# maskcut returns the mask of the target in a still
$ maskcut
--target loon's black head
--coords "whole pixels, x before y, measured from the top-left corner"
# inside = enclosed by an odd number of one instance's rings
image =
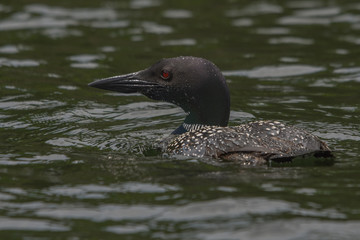
[[[152,99],[164,101],[173,103],[181,107],[188,115],[183,123],[192,124],[226,126],[228,122],[230,110],[230,100],[228,87],[224,78],[218,67],[206,59],[186,56],[187,57],[179,57],[163,59],[146,69],[138,72],[97,80],[89,84],[89,86],[124,93],[132,93],[139,92]]]

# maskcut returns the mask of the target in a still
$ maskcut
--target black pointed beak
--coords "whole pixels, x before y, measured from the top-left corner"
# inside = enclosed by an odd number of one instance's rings
[[[119,92],[124,93],[134,93],[138,92],[142,93],[144,91],[143,90],[158,86],[158,84],[147,81],[142,79],[140,75],[141,72],[137,72],[133,73],[110,77],[108,78],[100,79],[88,84],[88,86],[94,87],[96,88]]]

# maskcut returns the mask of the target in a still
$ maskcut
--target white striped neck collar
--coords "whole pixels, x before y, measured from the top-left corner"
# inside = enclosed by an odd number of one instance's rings
[[[186,130],[187,131],[195,131],[207,126],[209,125],[197,124],[191,124],[183,123],[182,125]]]

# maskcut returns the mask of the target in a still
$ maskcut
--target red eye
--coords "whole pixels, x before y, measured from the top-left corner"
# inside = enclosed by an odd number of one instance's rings
[[[170,77],[170,72],[166,70],[162,70],[161,73],[161,78],[165,80],[168,80]]]

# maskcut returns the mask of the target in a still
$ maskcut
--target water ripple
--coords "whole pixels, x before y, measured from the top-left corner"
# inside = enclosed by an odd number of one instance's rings
[[[254,3],[244,7],[244,8],[240,10],[236,9],[233,9],[226,12],[226,16],[231,17],[236,17],[250,15],[270,14],[278,14],[283,12],[283,8],[281,6],[264,2],[257,2],[259,3]]]
[[[237,19],[232,21],[232,25],[236,27],[245,27],[252,26],[254,22],[253,21],[252,19],[246,18],[239,18],[241,19]]]
[[[72,91],[79,89],[78,88],[78,87],[70,85],[59,85],[58,88],[61,89]]]
[[[179,9],[170,9],[163,12],[163,16],[167,18],[173,18],[178,19],[191,18],[192,16],[192,15],[191,11]]]
[[[83,33],[79,30],[72,29],[56,28],[47,28],[42,31],[42,32],[44,35],[50,38],[55,39],[66,38],[64,37],[74,36],[78,37],[83,36]]]
[[[256,240],[265,239],[269,240],[286,239],[356,239],[358,235],[357,232],[360,226],[360,222],[356,221],[352,222],[334,221],[321,221],[313,219],[300,220],[302,219],[295,220],[289,219],[291,220],[276,220],[271,222],[257,223],[247,228],[243,228],[236,230],[223,227],[222,230],[218,230],[214,231],[210,229],[206,232],[198,233],[194,232],[189,234],[196,239],[219,240],[227,239],[227,240],[250,239]],[[171,235],[169,239],[172,239]]]
[[[168,34],[173,32],[173,28],[169,26],[157,24],[158,23],[147,21],[146,21],[142,23],[142,27],[143,27],[145,32],[149,33],[158,34]]]
[[[0,31],[17,30],[30,29],[49,28],[53,28],[66,27],[70,25],[75,25],[77,21],[69,20],[61,20],[48,17],[35,17],[37,18],[30,19],[26,19],[16,20],[14,19],[1,21],[0,24]]]
[[[49,109],[54,108],[66,105],[64,104],[66,103],[55,100],[50,100],[42,99],[44,100],[15,101],[4,101],[0,102],[0,109],[7,110],[21,110],[40,109]]]
[[[277,78],[295,76],[317,73],[318,72],[323,71],[326,69],[323,67],[318,67],[306,65],[289,65],[285,66],[265,66],[253,69],[254,70],[239,70],[227,71],[223,71],[224,76],[246,76],[250,78]]]
[[[41,4],[32,4],[25,6],[24,11],[14,14],[7,19],[0,21],[0,31],[33,29],[41,29],[45,28],[46,30],[45,34],[53,38],[62,37],[69,35],[76,36],[81,36],[81,32],[77,30],[72,30],[64,31],[63,29],[69,26],[80,25],[89,25],[96,28],[116,28],[128,26],[128,21],[124,20],[115,20],[119,17],[119,13],[112,9],[108,8],[101,8],[93,9],[89,8],[69,9],[58,7],[53,7]]]
[[[31,13],[38,14],[51,17],[66,18],[70,18],[78,20],[101,19],[116,19],[118,15],[114,9],[106,8],[95,8],[93,9],[89,8],[77,9],[68,9],[60,7],[53,7],[41,4],[30,4],[25,7],[25,11]]]
[[[72,61],[74,63],[71,63],[71,67],[76,68],[96,68],[100,65],[97,63],[93,61],[104,59],[105,57],[104,55],[100,54],[82,54],[78,55],[70,56],[68,59]]]
[[[151,206],[139,204],[138,205],[114,204],[102,204],[98,206],[87,207],[76,204],[71,204],[67,203],[61,204],[49,204],[40,202],[18,203],[0,202],[0,208],[5,209],[17,209],[21,211],[32,211],[34,215],[54,219],[79,219],[90,220],[96,222],[108,221],[137,220],[153,219],[157,221],[185,222],[188,221],[203,221],[225,219],[235,219],[239,217],[262,216],[289,214],[297,216],[326,217],[330,219],[344,219],[345,215],[334,209],[325,209],[321,210],[315,209],[307,209],[301,208],[296,204],[280,200],[274,200],[263,198],[221,198],[216,200],[202,201],[170,206],[151,205]],[[78,188],[54,188],[47,193],[53,195],[59,194],[67,196],[81,196],[85,197],[89,194],[88,190],[97,190],[95,193],[111,192],[113,190],[106,187],[88,185],[89,189]]]
[[[191,221],[213,219],[229,218],[233,218],[237,216],[242,216],[250,214],[278,214],[281,212],[286,212],[293,207],[292,205],[286,202],[277,200],[271,200],[259,198],[243,199],[222,198],[216,200],[204,202],[194,203],[190,203],[182,206],[174,207],[170,210],[166,211],[160,216],[159,215],[158,220],[177,221]]]
[[[0,230],[6,230],[27,231],[53,231],[57,232],[68,231],[70,230],[70,228],[61,224],[55,223],[45,220],[38,220],[31,218],[14,218],[0,217]]]
[[[96,207],[88,208],[84,207],[80,207],[63,204],[64,205],[56,205],[53,207],[44,206],[42,209],[35,210],[35,215],[42,217],[46,217],[58,219],[78,219],[91,220],[95,222],[111,221],[134,220],[144,220],[153,218],[163,211],[164,207],[158,206],[134,205],[130,206],[126,205],[120,205],[106,204]]]
[[[162,3],[158,0],[131,0],[130,3],[130,8],[136,9],[140,9],[145,8],[158,6]]]
[[[161,41],[161,45],[164,46],[181,46],[181,45],[185,46],[189,46],[196,45],[196,43],[197,43],[195,39],[185,38],[187,39],[183,39],[169,40]]]
[[[146,225],[139,225],[131,224],[133,225],[129,225],[121,226],[122,225],[109,226],[105,228],[105,231],[117,234],[135,234],[149,231],[149,227]]]
[[[10,44],[8,45],[0,46],[0,53],[5,54],[15,54],[25,50],[29,50],[32,48],[22,45],[14,45]]]
[[[168,185],[164,185],[148,183],[132,182],[128,182],[120,185],[96,185],[92,184],[88,185],[66,186],[55,186],[45,190],[44,193],[48,195],[55,195],[60,196],[73,197],[81,199],[90,199],[107,198],[106,194],[115,193],[128,193],[151,194],[155,194],[166,193],[180,190],[179,188],[174,186]]]
[[[323,7],[321,8],[315,9],[311,9],[299,10],[295,12],[296,15],[304,17],[317,17],[332,16],[340,14],[341,11],[339,7],[331,7],[325,8],[327,7]]]
[[[312,39],[308,39],[296,37],[292,37],[288,36],[290,37],[273,38],[269,39],[269,43],[272,44],[295,44],[306,45],[310,45],[314,43],[314,40]]]
[[[279,35],[288,34],[290,33],[290,29],[288,28],[278,27],[274,27],[272,28],[260,28],[256,29],[256,33],[266,35]]]
[[[4,58],[0,58],[0,68],[1,66],[14,67],[36,67],[40,65],[45,63],[45,61],[40,61],[29,59],[20,59],[22,60]]]
[[[120,20],[116,21],[95,21],[91,23],[91,27],[98,28],[116,28],[116,29],[128,27],[130,23],[126,20]]]
[[[13,156],[12,158],[8,156],[9,157],[0,160],[0,165],[4,165],[12,166],[19,165],[38,164],[45,164],[50,163],[56,161],[64,161],[69,159],[66,155],[62,154],[56,154],[42,155],[36,154],[30,157],[19,157]],[[13,158],[15,160],[10,160]]]
[[[279,18],[278,23],[282,25],[329,25],[331,22],[331,20],[327,18],[320,18],[310,17],[292,16],[285,16],[287,17],[283,17]]]

